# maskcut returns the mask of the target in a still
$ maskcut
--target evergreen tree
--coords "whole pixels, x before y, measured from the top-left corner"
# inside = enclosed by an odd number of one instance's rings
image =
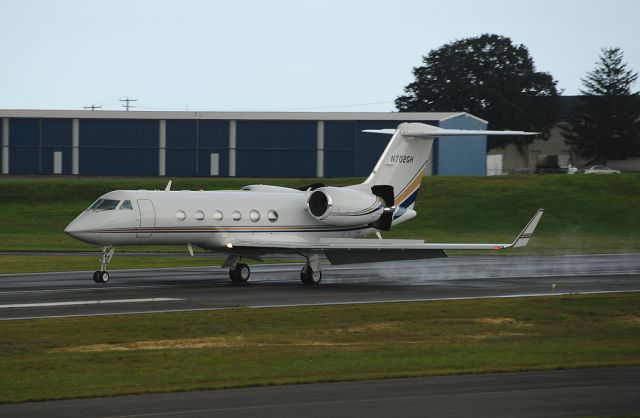
[[[555,122],[554,118],[559,105],[557,97],[556,82],[550,74],[536,71],[528,49],[523,45],[514,45],[510,38],[492,34],[484,34],[478,37],[458,40],[431,51],[423,59],[424,65],[413,69],[415,80],[404,88],[407,94],[396,98],[396,107],[401,111],[464,111],[489,121],[489,130],[513,129],[543,132],[542,139],[548,139],[548,134]],[[521,145],[530,143],[536,137],[527,136],[523,137],[489,137],[489,149],[512,142]]]
[[[581,98],[569,121],[569,126],[564,129],[565,140],[577,153],[586,158],[590,158],[592,162],[605,163],[607,159],[623,159],[640,155],[640,95],[632,90],[632,86],[638,77],[638,73],[631,71],[623,61],[623,52],[618,48],[603,48],[595,69],[587,74],[582,81],[584,87]]]

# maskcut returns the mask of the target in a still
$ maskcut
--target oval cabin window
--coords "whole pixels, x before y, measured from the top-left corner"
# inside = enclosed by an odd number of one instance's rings
[[[267,219],[271,222],[276,222],[278,219],[278,213],[274,210],[269,210],[267,215]]]
[[[195,212],[195,219],[201,221],[205,219],[205,215],[203,211],[199,210]]]
[[[242,216],[240,212],[236,210],[232,214],[232,218],[234,221],[238,221],[242,219]]]
[[[223,220],[223,213],[220,211],[218,210],[213,213],[213,219],[217,221],[219,221]]]
[[[252,222],[256,222],[259,221],[260,217],[260,213],[256,210],[251,210],[249,215],[250,219]]]
[[[184,211],[180,210],[179,209],[176,213],[176,219],[178,219],[180,221],[184,221],[186,218],[186,213]]]

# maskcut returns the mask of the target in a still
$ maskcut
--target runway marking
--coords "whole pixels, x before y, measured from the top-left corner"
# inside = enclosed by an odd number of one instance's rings
[[[257,305],[243,306],[238,305],[230,306],[221,306],[206,308],[195,308],[152,310],[140,310],[124,312],[108,312],[83,314],[51,315],[20,317],[0,318],[0,321],[43,319],[53,319],[79,317],[85,317],[150,314],[169,313],[193,312],[214,311],[245,308],[250,309],[282,308],[295,307],[347,305],[394,303],[425,302],[440,301],[448,301],[482,299],[497,299],[514,298],[556,296],[576,295],[607,294],[640,292],[640,289],[630,289],[626,290],[602,291],[566,292],[521,294],[509,295],[495,295],[481,296],[459,297],[400,299],[361,301],[321,302],[312,302],[304,304]],[[186,300],[184,299],[169,299],[172,300]]]
[[[351,301],[331,302],[313,302],[301,304],[258,305],[248,306],[253,309],[272,308],[302,307],[309,306],[321,306],[357,304],[403,303],[412,302],[447,301],[469,300],[480,299],[493,299],[516,298],[534,297],[555,296],[578,295],[605,294],[640,292],[640,289],[629,289],[627,290],[599,291],[593,291],[561,292],[518,294],[497,295],[457,297],[423,298],[415,298],[380,300]]]
[[[146,298],[144,299],[124,299],[102,300],[71,301],[61,302],[28,303],[16,304],[0,305],[0,309],[17,308],[46,307],[66,306],[83,305],[93,305],[108,304],[129,303],[155,302],[172,301],[180,301],[185,299],[175,298]]]

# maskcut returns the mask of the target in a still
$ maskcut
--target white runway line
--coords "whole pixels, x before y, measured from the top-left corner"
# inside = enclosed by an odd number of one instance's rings
[[[31,303],[16,304],[0,305],[0,309],[17,308],[46,307],[64,306],[83,305],[115,304],[120,303],[130,303],[153,302],[176,301],[185,300],[178,298],[148,298],[144,299],[124,299],[102,300],[73,301],[61,302]]]

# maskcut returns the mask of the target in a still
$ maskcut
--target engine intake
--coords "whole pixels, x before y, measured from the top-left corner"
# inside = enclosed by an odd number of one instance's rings
[[[326,194],[322,191],[314,191],[311,195],[308,200],[308,207],[312,215],[317,218],[321,218],[329,209],[329,199]]]
[[[384,199],[371,193],[349,188],[323,187],[315,190],[311,193],[307,201],[307,207],[310,214],[318,220],[324,223],[339,226],[348,226],[365,225],[373,223],[379,220],[385,209],[385,203]]]

